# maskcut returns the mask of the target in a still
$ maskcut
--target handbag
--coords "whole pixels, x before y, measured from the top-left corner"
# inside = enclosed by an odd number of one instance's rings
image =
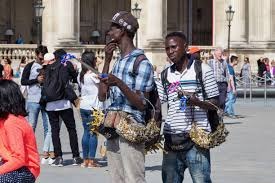
[[[96,133],[98,133],[102,135],[107,139],[113,139],[118,137],[118,135],[115,128],[107,127],[104,124],[104,115],[103,111],[93,108],[92,117],[93,115],[93,120],[94,121],[90,122],[90,128],[91,132]]]
[[[203,148],[208,149],[213,148],[220,145],[224,142],[226,141],[226,137],[228,136],[229,132],[225,127],[225,125],[223,122],[222,114],[223,114],[222,110],[215,105],[208,101],[208,103],[215,107],[217,109],[217,113],[219,117],[219,124],[217,125],[216,130],[209,133],[202,129],[198,127],[197,123],[194,120],[194,107],[192,107],[191,112],[193,117],[192,124],[189,134],[192,141],[197,145]]]
[[[148,121],[146,125],[139,123],[135,120],[133,116],[125,112],[119,111],[120,116],[120,120],[118,124],[116,126],[116,130],[117,134],[132,143],[143,143],[152,144],[147,142],[153,141],[160,137],[160,128],[159,128],[155,119],[155,108],[152,104],[148,99],[144,99],[151,105],[153,112],[152,118]]]

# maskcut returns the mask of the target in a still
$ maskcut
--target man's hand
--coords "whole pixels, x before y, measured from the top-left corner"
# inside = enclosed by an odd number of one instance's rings
[[[232,91],[235,96],[237,96],[237,92],[238,91],[234,90]]]
[[[186,102],[190,105],[198,106],[198,104],[202,101],[198,100],[200,99],[195,96],[195,95],[191,95],[188,101]]]
[[[100,82],[101,82],[108,86],[118,86],[118,85],[121,80],[112,74],[109,74],[108,77],[104,78],[100,78],[99,76]]]
[[[44,82],[44,76],[43,75],[39,75],[37,78],[38,83],[40,84]]]
[[[110,42],[112,43],[107,44],[104,49],[105,53],[105,62],[111,62],[113,55],[113,51],[116,49],[117,45],[118,44],[114,43]]]

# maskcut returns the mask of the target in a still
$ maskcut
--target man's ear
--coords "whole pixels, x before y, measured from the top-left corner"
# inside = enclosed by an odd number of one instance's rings
[[[185,50],[187,53],[188,51],[188,44],[186,43],[184,44]]]
[[[120,31],[121,29],[121,34],[120,32],[122,38],[126,33],[127,35],[125,28],[121,28]]]

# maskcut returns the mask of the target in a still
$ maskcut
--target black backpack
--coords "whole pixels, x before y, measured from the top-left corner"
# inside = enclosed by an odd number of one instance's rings
[[[206,94],[202,78],[202,65],[201,67],[202,61],[198,60],[195,60],[194,65],[194,69],[196,73],[196,80],[199,81],[200,85],[201,85],[203,98],[206,99]],[[212,132],[214,132],[219,124],[219,117],[217,113],[217,110],[212,110],[208,109],[207,114],[208,120],[210,124]],[[161,73],[161,81],[164,88],[167,88],[169,84],[169,82],[167,79],[168,71],[169,67],[162,72]],[[193,62],[193,60],[189,60],[189,62],[187,68],[190,68]]]
[[[154,87],[152,91],[149,92],[149,100],[154,107],[155,109],[155,116],[153,110],[153,109],[151,105],[147,103],[145,114],[145,122],[147,122],[151,119],[153,118],[153,114],[154,116],[154,118],[158,125],[160,127],[162,119],[161,107],[161,103],[159,97],[156,84],[154,82]],[[140,63],[144,60],[148,60],[146,56],[144,54],[140,54],[142,55],[137,56],[135,62],[134,60],[133,71],[132,76],[135,77],[138,75],[138,68]]]
[[[62,67],[66,67],[64,66],[60,62],[56,62],[48,66],[47,64],[47,66],[45,70],[45,82],[43,83],[42,96],[43,100],[46,102],[50,102],[59,100],[64,99],[65,95],[65,85],[66,83],[62,80],[61,76],[62,72]]]

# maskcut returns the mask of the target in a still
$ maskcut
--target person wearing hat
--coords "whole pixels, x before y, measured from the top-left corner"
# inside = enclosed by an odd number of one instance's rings
[[[191,57],[191,59],[200,60],[201,60],[200,55],[200,49],[197,47],[192,47],[189,49],[189,53]]]
[[[117,13],[113,16],[108,34],[110,41],[105,48],[105,61],[103,69],[103,73],[107,73],[108,77],[100,78],[99,93],[99,100],[104,102],[109,94],[111,104],[107,111],[120,111],[128,113],[137,123],[145,124],[144,111],[146,107],[146,103],[144,97],[147,97],[149,92],[153,89],[154,85],[153,72],[153,67],[144,55],[144,51],[135,47],[133,43],[133,39],[139,26],[136,18],[131,13],[123,11]],[[143,183],[145,182],[145,166],[144,143],[138,144],[131,143],[120,137],[107,140],[107,148],[108,164],[112,182]],[[116,48],[119,48],[121,56],[114,65],[113,70],[109,73],[108,73],[111,60],[112,60],[113,52]],[[141,56],[145,57],[140,63],[137,70],[137,73],[133,74],[133,66],[136,59]]]
[[[49,121],[51,126],[54,151],[55,159],[51,166],[63,167],[63,154],[61,146],[60,135],[60,118],[62,119],[68,131],[73,160],[73,165],[77,166],[81,164],[82,160],[80,157],[76,127],[72,104],[73,102],[69,96],[76,95],[70,84],[71,81],[76,79],[78,74],[71,62],[67,62],[66,64],[62,64],[61,60],[64,55],[67,54],[65,50],[59,49],[53,53],[45,55],[45,63],[49,64],[45,67],[45,81],[43,82],[42,97],[44,103],[46,107],[45,108],[49,117]]]
[[[36,56],[36,60],[27,64],[24,69],[22,75],[21,80],[21,84],[28,87],[27,92],[26,103],[26,107],[28,114],[28,120],[35,132],[38,120],[39,113],[41,112],[44,131],[44,139],[43,152],[43,156],[41,160],[41,164],[50,164],[55,160],[51,159],[54,157],[52,140],[51,133],[48,116],[44,106],[40,104],[41,96],[41,86],[44,80],[44,76],[41,73],[42,67],[44,60],[44,55],[47,60],[48,51],[46,46],[41,45],[35,50]]]

